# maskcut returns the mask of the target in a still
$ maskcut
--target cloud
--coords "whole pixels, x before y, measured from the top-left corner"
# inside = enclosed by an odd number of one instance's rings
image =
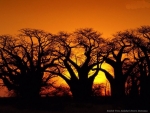
[[[150,8],[150,0],[132,0],[132,2],[128,3],[126,6],[127,9],[137,9],[146,8]]]

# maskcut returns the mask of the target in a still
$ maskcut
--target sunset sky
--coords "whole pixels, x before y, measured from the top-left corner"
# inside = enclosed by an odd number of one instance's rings
[[[140,27],[142,25],[150,25],[150,0],[0,0],[0,35],[5,34],[9,34],[13,35],[18,34],[18,30],[22,29],[23,28],[32,28],[41,29],[45,31],[53,33],[57,33],[60,31],[72,32],[73,31],[80,28],[92,28],[102,33],[104,37],[108,38],[118,31],[123,30]]]
[[[64,31],[71,32],[79,28],[82,28],[89,27],[102,33],[104,37],[109,37],[117,31],[138,27],[142,25],[150,25],[150,0],[0,0],[0,35],[3,34],[13,34],[11,35],[17,34],[17,31],[22,28],[35,28],[44,30],[53,33],[57,33],[60,31]]]

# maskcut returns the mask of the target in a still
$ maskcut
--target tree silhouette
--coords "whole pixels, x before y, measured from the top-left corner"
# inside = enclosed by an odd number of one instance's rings
[[[133,30],[128,30],[123,32],[119,32],[114,35],[114,38],[109,40],[104,40],[101,36],[101,34],[97,32],[92,29],[80,29],[70,34],[69,33],[61,32],[55,35],[45,32],[41,30],[33,29],[21,29],[20,31],[21,33],[15,37],[4,35],[0,36],[0,77],[8,89],[8,90],[12,90],[19,96],[28,98],[39,97],[41,90],[47,88],[48,85],[51,85],[49,81],[52,77],[58,76],[65,80],[69,87],[68,89],[61,87],[58,88],[55,93],[59,95],[59,92],[64,92],[64,94],[68,95],[67,91],[70,89],[73,97],[80,100],[85,100],[93,96],[93,83],[95,78],[101,70],[104,73],[110,84],[111,90],[111,95],[114,97],[123,97],[127,94],[132,96],[132,97],[140,95],[144,97],[149,97],[150,93],[150,26],[143,26]],[[108,70],[102,68],[101,66],[103,63],[107,63],[113,68],[114,74],[110,74]],[[100,87],[95,87],[95,95],[99,95],[97,93]]]
[[[128,32],[128,40],[132,41],[132,42],[134,46],[133,50],[134,54],[132,55],[134,55],[134,59],[138,61],[140,60],[138,59],[144,59],[138,63],[138,73],[140,77],[139,78],[140,86],[139,84],[140,88],[140,95],[144,97],[149,97],[150,93],[150,86],[149,88],[150,84],[150,26],[141,26],[141,27],[136,29],[136,30],[133,31],[135,32]]]
[[[135,96],[139,95],[139,88],[140,90],[140,95],[144,97],[148,97],[150,91],[148,87],[149,87],[150,80],[149,75],[150,70],[149,65],[150,67],[149,56],[149,44],[150,30],[149,26],[141,26],[143,27],[137,29],[123,32],[120,32],[115,35],[116,38],[112,39],[107,45],[108,47],[108,51],[105,52],[107,53],[111,53],[106,57],[104,58],[106,63],[110,64],[113,67],[114,71],[114,78],[107,70],[103,69],[99,69],[104,72],[111,85],[111,88],[112,96],[120,97],[125,95],[125,83],[129,81],[127,81],[128,78],[130,82],[127,84],[130,84],[130,95]]]
[[[103,60],[100,54],[101,52],[104,41],[101,37],[101,34],[100,34],[96,32],[91,29],[82,29],[78,30],[72,34],[62,33],[64,32],[59,33],[59,35],[55,36],[56,41],[57,43],[55,49],[55,54],[59,56],[60,57],[57,63],[57,66],[55,71],[51,71],[51,73],[59,76],[64,79],[69,86],[73,96],[76,99],[85,99],[89,98],[92,94],[92,88],[93,82],[95,78],[98,74],[99,70],[98,70]],[[97,67],[97,70],[92,71],[93,67]]]
[[[107,57],[104,57],[105,62],[112,66],[114,71],[114,76],[110,74],[107,70],[101,68],[100,70],[104,72],[106,77],[109,81],[111,85],[111,95],[115,97],[121,97],[125,96],[125,83],[127,79],[128,75],[129,76],[133,69],[138,63],[138,62],[133,61],[131,56],[129,57],[128,57],[130,54],[132,49],[132,45],[131,42],[126,39],[126,32],[120,32],[113,36],[115,36],[115,38],[114,38],[108,42],[106,46],[107,46],[106,54],[108,54]]]
[[[47,84],[52,75],[46,72],[47,69],[54,66],[54,61],[58,58],[54,57],[51,57],[53,44],[52,35],[41,30],[31,29],[22,29],[20,30],[21,34],[15,38],[10,36],[0,36],[0,68],[1,66],[0,72],[1,78],[6,86],[9,90],[14,90],[18,96],[30,98],[28,97],[38,97],[40,92],[41,88],[42,87],[49,84]]]
[[[126,95],[130,96],[131,97],[135,97],[139,96],[139,66],[137,66],[139,65],[135,66],[131,73],[129,75],[126,81]]]

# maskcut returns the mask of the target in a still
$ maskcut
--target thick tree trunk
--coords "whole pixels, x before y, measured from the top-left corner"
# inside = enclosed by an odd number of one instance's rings
[[[88,80],[83,81],[79,80],[75,82],[71,82],[70,86],[69,84],[70,88],[70,89],[72,93],[74,99],[77,100],[84,101],[90,99],[92,94],[92,85],[89,81],[88,83]]]
[[[116,65],[115,69],[114,70],[114,74],[115,76],[113,85],[114,89],[113,88],[114,92],[114,96],[117,97],[124,97],[125,95],[125,82],[124,77],[122,71],[122,66],[120,65]]]
[[[125,86],[124,81],[122,81],[118,80],[120,81],[114,80],[115,81],[110,83],[111,85],[111,96],[115,98],[123,98],[125,95]]]
[[[21,82],[22,82],[19,88],[20,88],[20,96],[24,98],[29,98],[29,99],[33,98],[37,98],[40,97],[41,83],[41,79],[37,76],[39,75],[30,75],[30,76],[22,78]]]

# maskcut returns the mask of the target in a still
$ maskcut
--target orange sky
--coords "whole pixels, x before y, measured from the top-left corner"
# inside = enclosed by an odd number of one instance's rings
[[[70,32],[75,30],[76,29],[80,28],[91,27],[100,32],[102,32],[104,37],[108,37],[110,36],[117,31],[126,29],[130,28],[134,28],[138,27],[142,25],[150,25],[150,0],[0,0],[0,34],[16,34],[19,29],[24,28],[36,28],[40,29],[54,33],[56,33],[60,31],[66,31]]]
[[[64,31],[71,32],[79,28],[82,28],[89,27],[102,33],[104,37],[111,37],[111,35],[118,31],[138,27],[142,25],[150,25],[150,0],[0,0],[0,35],[5,34],[10,34],[14,35],[18,33],[17,31],[22,28],[33,28],[40,29],[53,33],[57,33],[60,31]]]

